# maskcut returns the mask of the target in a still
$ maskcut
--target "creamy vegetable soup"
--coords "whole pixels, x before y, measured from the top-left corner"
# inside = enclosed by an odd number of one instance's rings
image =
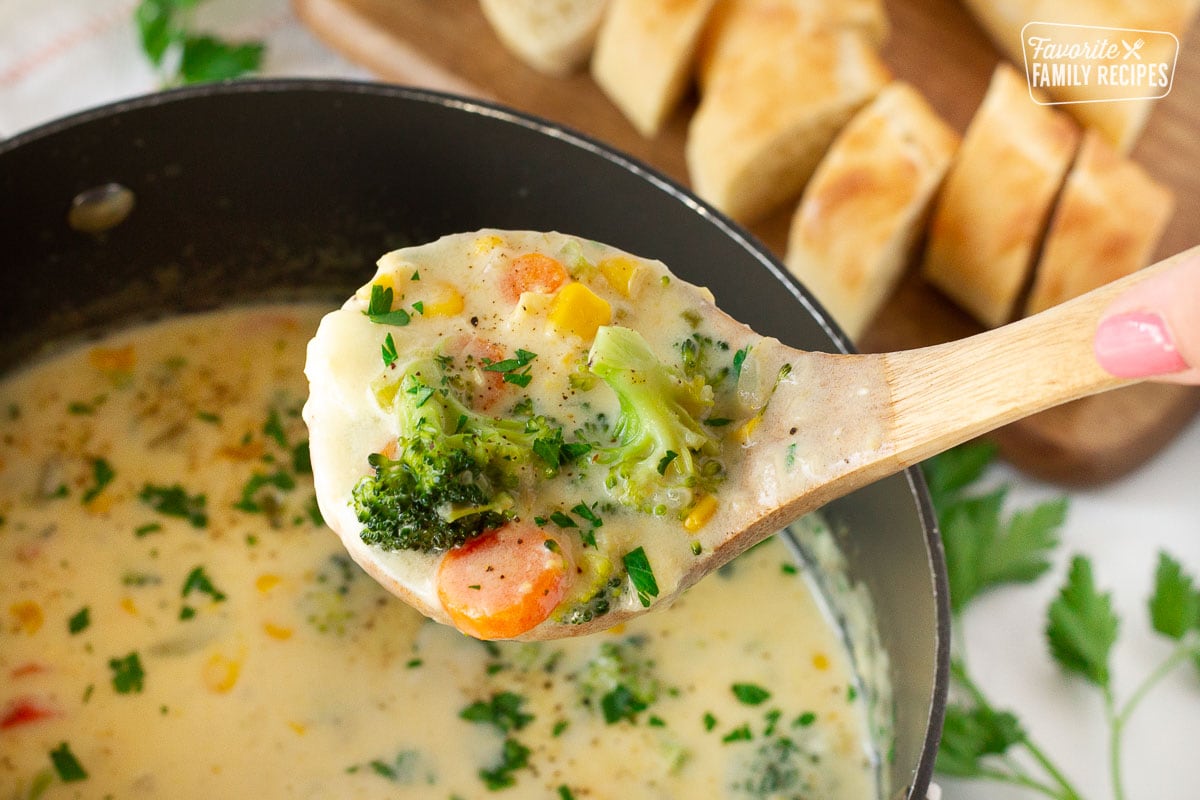
[[[784,543],[771,540],[695,586],[671,607],[594,636],[551,642],[482,642],[429,620],[380,588],[353,564],[316,509],[303,421],[305,346],[323,309],[262,306],[155,323],[46,359],[3,381],[0,402],[0,797],[337,798],[877,798],[878,765],[866,731],[866,691],[855,682],[844,643]]]
[[[831,387],[810,377],[811,364],[717,310],[708,292],[676,277],[663,265],[599,243],[555,233],[488,230],[459,234],[384,255],[374,280],[323,320],[310,348],[306,368],[312,389],[304,413],[312,434],[312,461],[320,507],[352,557],[388,588],[430,616],[483,639],[550,639],[598,630],[665,600],[699,576],[708,556],[725,548],[729,536],[799,487],[812,486],[845,454],[878,449],[869,426],[845,426],[840,413],[880,396],[856,387]],[[790,424],[790,432],[761,442],[756,432],[768,412]]]

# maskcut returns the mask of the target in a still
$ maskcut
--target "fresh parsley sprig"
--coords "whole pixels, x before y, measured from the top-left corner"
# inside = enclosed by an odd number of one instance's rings
[[[1111,654],[1121,627],[1110,594],[1097,586],[1089,558],[1077,555],[1071,560],[1065,582],[1048,608],[1045,635],[1051,656],[1065,671],[1079,676],[1102,692],[1109,729],[1109,769],[1114,799],[1125,800],[1120,751],[1124,727],[1145,696],[1184,661],[1195,660],[1200,668],[1200,591],[1180,563],[1165,553],[1160,553],[1148,610],[1153,630],[1175,642],[1173,649],[1152,669],[1122,704],[1118,704],[1112,685]],[[959,624],[965,607],[983,592],[1007,584],[1032,582],[1048,570],[1066,512],[1065,500],[1054,500],[1017,512],[1006,520],[1001,516],[1007,490],[973,491],[994,457],[995,449],[986,445],[968,445],[951,451],[923,465],[944,538],[955,624]],[[1056,800],[1082,800],[1082,796],[1048,754],[1030,738],[1015,711],[998,707],[985,694],[967,668],[965,654],[959,651],[951,662],[952,685],[958,698],[948,706],[936,768],[944,775],[1011,784]],[[1016,759],[1019,750],[1030,759]]]
[[[210,34],[192,31],[192,11],[204,0],[141,0],[134,13],[142,47],[152,64],[162,72],[164,83],[168,86],[233,79],[259,70],[266,46],[261,41],[229,42]]]

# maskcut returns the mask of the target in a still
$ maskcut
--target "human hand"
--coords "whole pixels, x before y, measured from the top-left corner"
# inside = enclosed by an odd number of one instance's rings
[[[1172,268],[1125,291],[1108,308],[1098,326],[1094,340],[1094,350],[1101,367],[1118,377],[1139,378],[1163,382],[1200,385],[1200,257],[1193,257]]]

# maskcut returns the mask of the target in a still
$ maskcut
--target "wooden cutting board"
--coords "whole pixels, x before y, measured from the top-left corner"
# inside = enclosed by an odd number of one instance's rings
[[[291,0],[298,16],[327,44],[386,80],[496,101],[580,130],[648,163],[682,183],[688,183],[684,152],[685,128],[695,100],[688,100],[654,139],[641,137],[584,72],[563,79],[549,78],[524,65],[501,45],[473,0]],[[1200,389],[1157,385],[1141,385],[1075,402],[1008,426],[991,435],[1007,460],[1034,476],[1064,485],[1091,486],[1122,476],[1155,455],[1200,409]],[[882,54],[896,75],[919,87],[951,125],[963,132],[982,97],[1000,54],[956,0],[889,0],[888,9],[892,29]],[[1199,25],[1183,41],[1172,93],[1158,104],[1132,156],[1176,192],[1177,211],[1159,247],[1160,258],[1200,241],[1200,171],[1194,167],[1200,160],[1200,29]],[[869,352],[902,349],[959,338],[979,331],[979,326],[912,273],[858,345]],[[792,209],[786,208],[750,229],[770,249],[782,258]]]

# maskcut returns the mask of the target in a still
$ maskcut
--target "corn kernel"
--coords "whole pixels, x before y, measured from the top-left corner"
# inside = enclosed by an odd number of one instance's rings
[[[829,658],[823,653],[815,653],[812,659],[812,663],[815,669],[819,671],[824,671],[828,670],[830,665]]]
[[[126,612],[133,616],[137,616],[139,612],[133,598],[126,596],[120,600],[120,607]]]
[[[625,297],[629,297],[630,293],[632,280],[637,270],[638,266],[635,262],[625,256],[613,256],[602,260],[598,266],[601,273],[612,288]]]
[[[278,625],[267,621],[264,625],[264,630],[269,637],[281,641],[286,641],[292,637],[294,630],[290,627]]]
[[[605,631],[614,635],[622,635],[625,633],[627,626],[625,623],[619,623],[612,626]]]
[[[384,289],[392,289],[393,293],[393,308],[396,305],[401,294],[401,289],[394,274],[389,272],[385,272],[376,276],[371,283],[367,284],[359,289],[357,293],[358,298],[364,301],[369,301],[373,290],[373,287],[377,285]]]
[[[288,721],[287,726],[298,735],[305,735],[307,731],[307,726],[302,723],[294,721]]]
[[[762,420],[762,415],[758,414],[747,421],[735,431],[734,438],[742,445],[750,444],[752,435]]]
[[[280,576],[272,573],[265,573],[256,577],[255,586],[258,591],[265,594],[278,585],[282,580]]]
[[[453,316],[462,312],[465,304],[463,296],[456,288],[447,283],[439,282],[436,286],[437,292],[436,299],[423,302],[423,315],[428,317],[445,316]]]
[[[484,254],[502,245],[504,240],[500,236],[494,235],[488,235],[477,238],[475,242],[475,249],[478,254]]]
[[[572,282],[563,287],[555,296],[548,315],[551,326],[559,332],[572,334],[586,341],[594,338],[599,327],[608,324],[611,320],[611,305],[582,283]]]
[[[16,629],[30,635],[36,633],[42,626],[44,622],[44,613],[42,607],[36,601],[21,601],[10,606],[10,613],[15,621]]]
[[[240,675],[241,659],[230,658],[221,653],[213,653],[204,665],[202,674],[205,685],[212,691],[220,693],[227,693],[235,686]]]
[[[714,515],[718,507],[718,501],[713,495],[704,495],[697,501],[688,514],[683,523],[684,528],[688,531],[693,533],[701,529]]]
[[[87,512],[94,515],[103,515],[110,511],[113,504],[112,496],[105,492],[101,492],[86,503],[85,507]]]

